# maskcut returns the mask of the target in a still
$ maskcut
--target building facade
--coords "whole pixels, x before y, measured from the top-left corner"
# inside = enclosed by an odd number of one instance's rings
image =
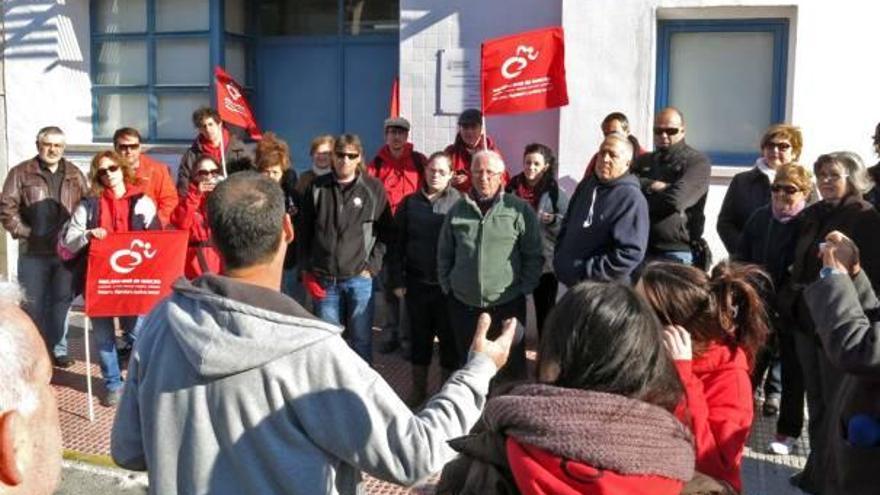
[[[488,118],[487,130],[496,139],[513,172],[520,168],[521,149],[530,142],[542,142],[558,150],[561,183],[571,190],[602,138],[598,124],[607,113],[620,110],[629,116],[633,134],[650,150],[653,113],[666,104],[676,105],[685,112],[689,143],[710,154],[714,165],[705,229],[717,259],[726,253],[714,234],[714,223],[729,177],[754,163],[762,130],[774,122],[790,122],[803,128],[805,145],[801,161],[808,165],[821,153],[844,149],[858,152],[869,164],[875,160],[869,136],[880,117],[880,99],[875,95],[880,68],[874,61],[872,29],[880,15],[880,5],[853,0],[835,2],[751,0],[441,0],[13,0],[2,2],[3,51],[0,68],[0,179],[11,166],[33,155],[35,131],[46,125],[60,125],[68,135],[69,155],[83,164],[95,150],[106,146],[115,127],[136,126],[174,169],[177,155],[195,134],[189,116],[195,107],[213,102],[212,68],[219,64],[245,86],[263,129],[275,131],[290,142],[295,167],[308,168],[308,143],[316,134],[350,132],[362,135],[370,155],[382,144],[382,120],[387,116],[392,82],[399,78],[401,114],[412,121],[411,139],[421,152],[440,150],[455,138],[457,112],[478,103],[479,45],[484,39],[557,24],[565,29],[569,106],[532,114]],[[5,235],[0,272],[15,275],[16,245]]]

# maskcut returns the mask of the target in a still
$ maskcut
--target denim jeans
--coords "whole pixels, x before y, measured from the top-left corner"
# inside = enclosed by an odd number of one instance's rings
[[[325,289],[327,295],[323,299],[314,301],[315,314],[320,318],[328,322],[344,326],[347,340],[349,344],[367,363],[372,364],[372,329],[374,308],[373,293],[373,281],[370,277],[356,276],[345,279],[338,279],[318,277],[320,285]]]
[[[24,254],[18,258],[18,280],[25,292],[26,298],[24,309],[35,323],[46,342],[49,352],[55,357],[66,356],[68,352],[67,346],[68,314],[72,301],[72,273],[57,256],[37,256]]]
[[[693,255],[691,251],[668,251],[664,252],[659,252],[649,255],[652,261],[667,261],[676,262],[688,265],[693,265]]]
[[[112,317],[98,317],[92,319],[93,337],[98,353],[101,372],[104,380],[105,387],[107,391],[115,391],[120,389],[123,385],[118,359],[114,323]],[[137,325],[133,322],[138,318],[134,317],[119,318],[124,329],[128,325],[136,329]],[[134,330],[131,333],[132,337],[136,338],[136,334]]]

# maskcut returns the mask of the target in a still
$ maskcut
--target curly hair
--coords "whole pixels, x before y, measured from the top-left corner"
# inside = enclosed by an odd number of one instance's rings
[[[802,152],[803,142],[802,134],[800,128],[792,125],[779,123],[772,125],[765,130],[760,142],[760,146],[762,150],[775,138],[787,140],[792,145],[792,154],[793,160],[798,160]]]
[[[261,172],[273,167],[278,166],[284,171],[288,170],[292,164],[290,159],[289,146],[285,141],[272,132],[267,132],[257,144],[255,154],[255,166],[257,170]]]
[[[90,194],[94,196],[101,196],[105,188],[101,182],[98,174],[98,170],[101,160],[108,158],[116,164],[120,166],[123,174],[123,180],[126,185],[134,185],[139,183],[140,181],[136,176],[135,170],[131,165],[129,161],[122,157],[119,153],[114,150],[107,150],[97,153],[92,159],[90,165],[89,180],[91,185],[90,190]]]

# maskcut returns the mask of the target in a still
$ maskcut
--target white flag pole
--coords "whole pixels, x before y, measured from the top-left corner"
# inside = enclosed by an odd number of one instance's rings
[[[488,150],[488,143],[486,125],[486,120],[485,116],[486,115],[481,112],[482,123],[481,127],[482,131],[483,148],[484,152]]]
[[[225,157],[225,145],[223,137],[224,125],[225,124],[221,124],[220,129],[220,150],[221,162],[222,170],[224,178],[228,176],[227,171]]]
[[[89,338],[90,324],[90,320],[88,316],[84,314],[84,342],[86,361],[87,385],[87,395],[88,405],[89,421],[94,423],[94,403],[92,391],[91,362]]]

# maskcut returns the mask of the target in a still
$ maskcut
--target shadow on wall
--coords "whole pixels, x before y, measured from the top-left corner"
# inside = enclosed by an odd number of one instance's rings
[[[10,59],[30,58],[35,59],[44,58],[51,61],[43,71],[48,72],[58,65],[85,71],[83,54],[76,36],[72,20],[63,10],[61,4],[56,2],[42,1],[7,0],[3,2],[4,14],[5,41],[3,47],[5,58]]]

